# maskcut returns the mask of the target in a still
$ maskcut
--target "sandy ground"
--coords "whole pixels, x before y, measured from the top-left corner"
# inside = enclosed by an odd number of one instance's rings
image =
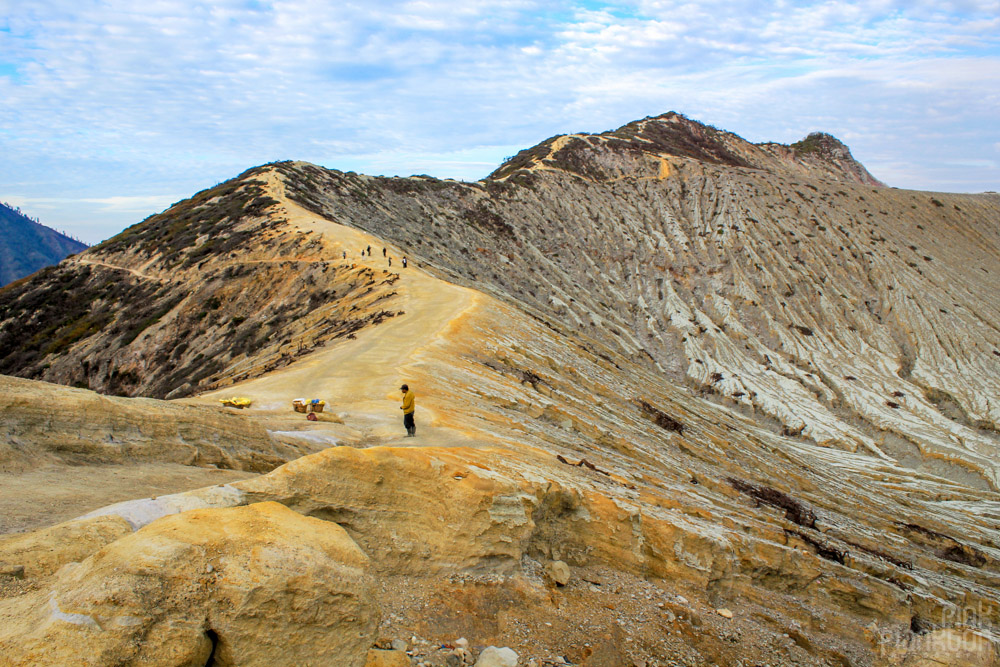
[[[49,466],[24,473],[0,473],[0,534],[29,531],[68,520],[107,505],[131,499],[179,492],[212,485],[226,483],[255,476],[248,472],[195,467],[165,463],[147,463],[134,465]]]

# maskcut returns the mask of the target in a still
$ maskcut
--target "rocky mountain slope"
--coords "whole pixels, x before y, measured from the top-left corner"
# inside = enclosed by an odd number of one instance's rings
[[[253,399],[251,410],[230,414],[295,443],[339,443],[247,480],[80,512],[80,519],[0,541],[0,572],[24,566],[24,577],[0,603],[0,650],[20,664],[59,664],[60,655],[94,655],[88,664],[305,664],[336,652],[335,664],[456,665],[489,644],[512,647],[525,665],[837,665],[996,664],[993,629],[1000,620],[1000,536],[996,468],[997,303],[989,278],[998,267],[997,197],[902,192],[879,185],[833,138],[813,136],[794,146],[758,145],[671,114],[603,134],[556,137],[518,155],[481,183],[365,177],[293,162],[262,166],[16,288],[0,292],[0,306],[52,337],[83,316],[40,313],[37,303],[91,291],[114,278],[169,309],[126,342],[114,303],[136,303],[121,291],[92,299],[111,319],[57,350],[36,349],[22,364],[12,341],[2,362],[22,374],[101,387],[110,365],[136,374],[124,392],[202,390],[179,403],[206,407],[235,392]],[[228,353],[241,329],[197,321],[199,300],[228,287],[226,269],[251,266],[215,309],[260,325],[273,293],[252,276],[282,278],[289,309],[317,291],[335,290],[324,307],[358,318],[390,300],[395,314],[341,336],[288,320],[254,352]],[[184,355],[215,349],[219,367],[201,378],[161,359],[183,330]],[[418,437],[402,439],[396,389],[403,380],[418,390]],[[295,396],[323,397],[339,422],[308,423],[287,406]],[[306,353],[274,366],[286,329],[296,333]],[[195,255],[205,243],[227,244],[239,231],[249,235],[220,251]]]
[[[371,231],[410,249],[454,279],[517,302],[567,332],[645,359],[669,379],[773,421],[784,432],[827,446],[905,460],[934,472],[996,487],[1000,480],[994,456],[1000,419],[1000,298],[995,288],[1000,269],[1000,198],[994,195],[949,195],[882,188],[834,139],[812,137],[794,146],[754,145],[675,115],[634,123],[604,135],[557,137],[519,154],[482,183],[470,184],[409,179],[379,180],[297,164],[279,165],[293,198],[326,217]]]
[[[253,376],[287,364],[325,342],[352,334],[398,314],[392,306],[394,276],[387,271],[359,267],[353,262],[319,253],[323,239],[287,224],[280,215],[267,212],[277,203],[265,191],[259,168],[177,204],[92,249],[0,292],[0,372],[54,381],[112,394],[174,397],[189,394],[195,386],[202,388]]]
[[[0,201],[0,286],[8,284],[31,274],[44,267],[56,264],[68,255],[82,251],[89,246],[32,220],[15,209]]]

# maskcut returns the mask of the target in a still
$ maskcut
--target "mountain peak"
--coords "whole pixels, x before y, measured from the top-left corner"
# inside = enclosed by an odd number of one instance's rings
[[[792,144],[791,147],[801,154],[815,153],[819,153],[830,156],[845,153],[850,154],[848,147],[842,142],[834,136],[828,133],[819,131],[813,131],[801,140]]]
[[[870,174],[864,166],[854,158],[848,146],[832,135],[824,132],[816,131],[810,133],[803,139],[790,145],[790,147],[797,162],[821,166],[825,165],[846,175],[853,180],[862,184],[882,186],[886,185]]]
[[[554,136],[509,158],[487,180],[504,180],[520,172],[524,175],[541,171],[563,171],[597,181],[646,176],[650,168],[661,169],[662,159],[692,160],[703,164],[723,167],[758,169],[768,171],[805,171],[806,175],[868,185],[883,185],[853,158],[848,147],[830,134],[815,132],[791,146],[775,143],[753,144],[734,134],[672,111],[661,115],[633,121],[613,130],[595,134],[581,133]]]

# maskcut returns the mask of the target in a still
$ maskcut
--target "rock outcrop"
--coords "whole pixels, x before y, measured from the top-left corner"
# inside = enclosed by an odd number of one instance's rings
[[[131,533],[133,528],[128,521],[116,514],[88,519],[74,520],[29,533],[0,537],[0,569],[7,567],[22,567],[27,578],[40,578],[55,573],[62,565],[81,561],[108,544]]]
[[[141,664],[154,666],[338,664],[347,667],[362,667],[379,620],[365,556],[341,528],[332,523],[304,517],[272,502],[235,509],[195,511],[161,520],[98,551],[79,564],[61,569],[51,589],[0,603],[0,652],[11,665],[78,665]]]
[[[146,399],[129,399],[103,396],[91,391],[8,377],[0,377],[0,472],[15,472],[52,464],[84,465],[110,463],[119,464],[153,461],[261,472],[270,470],[305,453],[304,449],[275,442],[262,425],[219,408],[181,405]]]
[[[887,642],[880,647],[883,654],[877,663],[877,667],[938,667],[945,665],[952,667],[995,667],[1000,664],[996,645],[988,638],[988,634],[972,629],[954,629],[950,628],[891,642]]]

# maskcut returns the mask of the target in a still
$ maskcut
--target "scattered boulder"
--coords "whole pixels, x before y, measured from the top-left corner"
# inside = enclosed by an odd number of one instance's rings
[[[267,502],[238,508],[196,510],[166,517],[108,545],[80,563],[66,566],[56,574],[51,589],[0,601],[0,652],[11,666],[141,664],[149,666],[204,665],[210,660],[216,665],[298,665],[319,663],[363,667],[379,618],[367,558],[339,525],[299,515],[279,504]]]
[[[569,582],[571,574],[569,566],[563,561],[557,560],[549,563],[547,567],[547,573],[549,578],[558,586],[565,586]]]
[[[483,650],[475,664],[475,667],[517,667],[518,661],[518,656],[516,652],[507,647],[499,648],[491,646]]]
[[[471,665],[476,661],[473,655],[468,649],[459,647],[449,652],[445,657],[446,663],[446,667],[463,667],[466,665]]]
[[[620,667],[631,664],[625,649],[627,636],[620,626],[616,623],[609,628],[609,633],[592,637],[590,646],[584,648],[576,661],[584,667]]]

